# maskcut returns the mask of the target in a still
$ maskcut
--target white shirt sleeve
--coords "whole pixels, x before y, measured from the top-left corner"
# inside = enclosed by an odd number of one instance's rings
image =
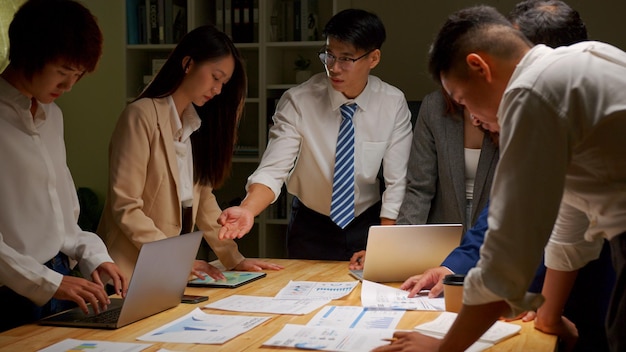
[[[585,232],[589,225],[588,215],[563,201],[561,205],[557,219],[549,241],[545,249],[545,265],[549,268],[561,271],[571,271],[576,270],[584,266],[589,262],[598,258],[602,248],[604,240],[600,237],[596,238],[592,241],[585,240]]]
[[[492,188],[488,222],[489,226],[481,252],[481,257],[475,269],[471,270],[464,291],[464,302],[470,305],[484,304],[499,300],[507,301],[515,314],[525,310],[534,309],[538,301],[532,296],[526,296],[526,291],[541,260],[544,248],[550,235],[557,215],[563,192],[567,167],[569,161],[568,134],[563,120],[543,99],[528,89],[509,90],[503,98],[498,114],[502,133],[500,138],[501,153]],[[492,295],[484,294],[488,290]]]

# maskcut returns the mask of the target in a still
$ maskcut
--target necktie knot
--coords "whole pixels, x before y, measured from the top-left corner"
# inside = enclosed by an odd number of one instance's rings
[[[351,120],[357,108],[357,104],[355,103],[351,103],[353,104],[345,104],[340,107],[342,118]]]

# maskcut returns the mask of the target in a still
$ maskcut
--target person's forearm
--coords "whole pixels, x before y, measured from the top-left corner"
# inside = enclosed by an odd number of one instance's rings
[[[396,220],[394,219],[392,219],[381,217],[381,225],[394,225],[396,224]]]
[[[269,206],[274,199],[275,196],[273,191],[268,187],[262,184],[255,183],[249,186],[247,194],[245,198],[242,202],[240,206],[250,211],[256,216],[260,214],[263,210]]]
[[[542,290],[542,294],[545,298],[545,303],[537,310],[537,320],[540,325],[553,325],[560,321],[562,313],[570,292],[575,282],[578,271],[560,271],[548,268],[547,269]]]
[[[464,351],[483,335],[482,334],[492,326],[495,321],[509,309],[508,305],[503,301],[499,301],[480,305],[466,305],[464,304],[454,323],[444,338],[439,351],[451,352],[456,351]]]

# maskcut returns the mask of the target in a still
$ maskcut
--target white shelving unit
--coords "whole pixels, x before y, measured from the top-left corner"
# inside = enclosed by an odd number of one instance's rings
[[[225,207],[241,200],[245,195],[244,187],[248,176],[255,170],[266,147],[268,123],[273,113],[271,103],[286,90],[296,85],[295,77],[294,62],[299,55],[311,60],[310,70],[314,73],[324,70],[315,53],[325,44],[323,40],[309,41],[271,41],[270,25],[277,15],[274,6],[284,6],[295,1],[311,2],[316,1],[318,5],[317,19],[320,36],[324,25],[334,13],[341,9],[348,8],[352,1],[346,0],[251,0],[255,9],[249,14],[258,19],[258,33],[254,33],[255,43],[235,43],[245,60],[248,79],[248,93],[243,117],[239,127],[238,144],[240,148],[234,155],[232,175],[221,189],[214,191],[221,206]],[[240,250],[244,255],[252,257],[283,257],[285,253],[285,237],[290,209],[291,197],[287,197],[280,210],[281,216],[277,216],[277,205],[273,205],[257,217],[252,231],[239,241]],[[131,101],[145,86],[144,77],[152,74],[152,59],[166,58],[176,44],[126,44],[126,93],[127,101]],[[224,0],[186,0],[187,12],[187,30],[209,23],[215,24],[216,2]],[[280,21],[285,20],[285,16],[278,16]],[[232,4],[236,0],[225,0]],[[127,4],[133,0],[126,0]],[[138,0],[142,3],[146,0]]]

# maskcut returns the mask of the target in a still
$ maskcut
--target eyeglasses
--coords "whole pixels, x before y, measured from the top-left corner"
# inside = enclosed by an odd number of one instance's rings
[[[319,59],[325,66],[329,68],[334,66],[336,61],[341,69],[346,70],[352,68],[355,62],[367,56],[376,49],[373,49],[356,58],[344,57],[337,57],[325,51],[318,52]]]

